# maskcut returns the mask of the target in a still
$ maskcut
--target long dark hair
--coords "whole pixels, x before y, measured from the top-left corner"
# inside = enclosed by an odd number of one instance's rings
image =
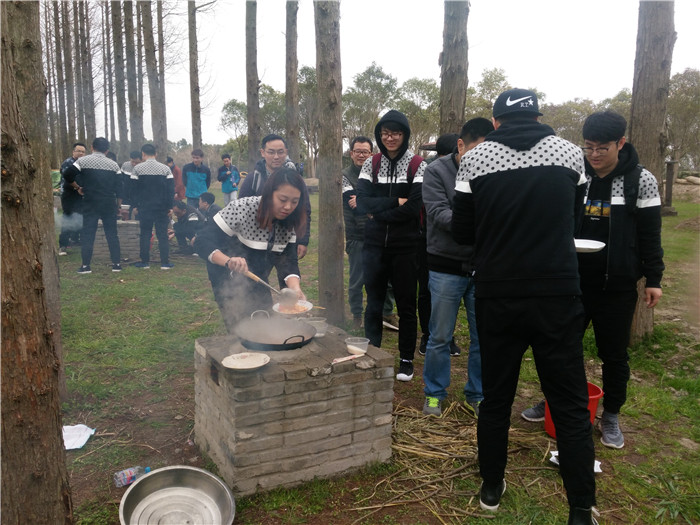
[[[260,205],[258,209],[257,220],[262,229],[272,229],[272,224],[275,219],[272,213],[273,203],[273,193],[281,186],[287,184],[299,190],[300,194],[299,203],[293,212],[285,219],[281,223],[289,229],[293,229],[298,237],[303,236],[306,231],[307,216],[306,207],[308,200],[308,195],[305,182],[295,169],[287,168],[281,168],[269,177],[262,189]]]

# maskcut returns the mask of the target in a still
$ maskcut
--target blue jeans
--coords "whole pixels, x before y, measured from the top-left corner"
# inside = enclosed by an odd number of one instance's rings
[[[450,384],[451,365],[450,358],[450,342],[452,341],[460,303],[464,302],[469,326],[470,342],[468,358],[468,379],[463,391],[468,402],[479,402],[483,399],[482,386],[481,359],[475,312],[475,285],[473,279],[469,277],[431,271],[429,271],[429,287],[432,306],[429,327],[430,334],[427,344],[423,375],[425,385],[424,392],[426,396],[436,397],[442,400],[447,397],[447,389]]]

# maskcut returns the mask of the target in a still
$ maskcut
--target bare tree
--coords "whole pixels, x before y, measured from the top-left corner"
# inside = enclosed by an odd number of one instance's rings
[[[318,92],[320,125],[323,130],[320,136],[318,171],[320,198],[319,209],[319,252],[325,255],[319,258],[319,300],[326,308],[326,313],[331,323],[338,325],[344,321],[343,256],[343,227],[341,194],[342,146],[342,89],[340,43],[340,3],[332,0],[317,0],[314,4],[315,21]]]
[[[73,65],[73,57],[71,41],[70,16],[68,8],[69,4],[66,2],[62,4],[62,20],[61,29],[63,45],[64,83],[66,95],[68,143],[75,141],[77,137],[76,130],[76,114],[75,110],[76,106]]]
[[[298,162],[300,149],[299,97],[297,46],[297,23],[298,1],[294,0],[289,0],[286,4],[286,89],[285,97],[286,105],[286,137],[289,155],[293,162]]]
[[[57,265],[47,265],[45,250],[55,251],[55,242],[44,248],[48,230],[53,228],[50,188],[43,175],[48,169],[46,150],[46,119],[41,51],[39,2],[2,2],[0,6],[1,34],[1,78],[3,101],[1,108],[3,203],[2,208],[2,245],[11,249],[2,249],[2,326],[1,393],[2,441],[1,445],[2,495],[1,511],[3,524],[48,523],[72,523],[72,504],[63,444],[59,394],[59,363],[51,311],[52,298],[46,284],[58,280]],[[46,273],[55,273],[48,279]]]
[[[134,33],[134,18],[133,1],[127,0],[123,4],[123,12],[125,45],[126,73],[129,115],[129,121],[131,140],[131,145],[130,150],[140,149],[144,142],[143,109],[139,107],[136,62],[136,52],[140,54],[141,50],[135,48]]]
[[[86,137],[89,141],[96,137],[96,127],[95,104],[92,59],[92,51],[90,31],[90,24],[91,18],[89,12],[89,4],[85,2],[80,2],[80,38],[81,58],[83,105]]]
[[[156,61],[156,54],[151,6],[151,2],[140,2],[140,6],[142,21],[146,67],[148,74],[148,78],[153,136],[153,142],[163,162],[167,149],[167,130],[164,116],[166,111],[164,99],[161,96],[162,94]]]
[[[259,93],[260,83],[257,68],[257,49],[256,38],[257,30],[256,26],[257,20],[257,2],[253,0],[246,0],[246,75],[247,97],[248,143],[248,171],[252,172],[259,155],[258,154],[259,145],[261,140],[259,113]]]
[[[82,49],[80,41],[81,32],[80,31],[80,19],[82,16],[82,3],[75,0],[73,2],[73,28],[72,32],[74,56],[75,65],[74,70],[75,77],[74,81],[76,104],[77,132],[77,138],[84,142],[86,141],[85,122],[85,99],[83,89],[83,72],[82,65],[83,61],[82,56]]]
[[[124,49],[123,47],[121,6],[119,1],[111,1],[111,8],[112,31],[113,41],[113,62],[115,83],[114,88],[117,104],[117,115],[119,134],[119,149],[116,153],[121,161],[128,156],[128,133],[125,90],[124,55]]]
[[[166,102],[165,83],[165,49],[164,26],[163,2],[157,2],[157,22],[158,44],[158,68],[159,84],[161,91],[160,96],[165,107]],[[164,111],[162,116],[164,129],[167,130],[167,112]]]
[[[465,108],[468,83],[468,49],[467,26],[469,11],[469,0],[444,0],[444,11],[443,50],[440,57],[441,73],[440,100],[440,117],[439,134],[455,133],[460,130],[465,118]]]
[[[69,141],[67,131],[67,122],[65,92],[61,87],[66,85],[65,72],[63,65],[63,50],[61,42],[61,25],[58,1],[53,4],[54,31],[56,68],[58,101],[57,110],[58,123],[57,125],[60,138],[60,148],[61,152],[59,158],[67,152],[69,147]]]
[[[110,13],[110,3],[106,2],[103,4],[103,46],[105,50],[105,59],[103,68],[104,74],[104,82],[103,87],[105,91],[105,122],[107,122],[107,107],[109,110],[109,135],[105,128],[105,135],[109,137],[110,143],[114,144],[116,140],[114,105],[113,65],[109,27]]]
[[[200,97],[199,71],[198,64],[198,52],[196,18],[196,13],[197,9],[195,0],[188,0],[188,28],[189,50],[189,70],[190,84],[191,112],[193,148],[202,148],[201,104]]]
[[[671,62],[676,35],[674,25],[674,3],[665,1],[640,1],[632,99],[630,112],[629,139],[637,150],[641,161],[656,177],[660,187],[665,168],[665,159],[668,142],[665,127],[667,104],[670,82]],[[636,342],[644,335],[653,332],[653,309],[647,308],[644,302],[644,280],[637,284],[640,292],[632,328],[631,339]]]
[[[53,60],[56,52],[52,43],[50,26],[51,24],[51,18],[50,5],[44,2],[44,44],[46,52],[47,60],[45,71],[47,82],[48,113],[49,135],[49,140],[51,147],[49,159],[50,157],[51,166],[57,166],[61,164],[60,137],[57,127],[57,117],[54,102],[54,97],[57,91],[55,76],[55,66]]]

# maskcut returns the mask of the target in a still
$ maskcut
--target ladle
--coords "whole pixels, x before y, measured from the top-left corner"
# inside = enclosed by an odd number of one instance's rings
[[[245,271],[244,275],[254,281],[262,284],[266,287],[280,296],[280,304],[287,306],[295,305],[298,299],[297,292],[289,288],[285,288],[281,291],[277,289],[270,285],[261,278],[250,271]]]

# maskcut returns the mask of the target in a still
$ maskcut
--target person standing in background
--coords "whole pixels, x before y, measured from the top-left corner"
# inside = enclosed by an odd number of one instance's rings
[[[238,189],[238,185],[240,181],[240,175],[236,166],[232,165],[230,154],[226,153],[221,155],[223,166],[219,167],[217,178],[221,185],[224,201],[224,207],[232,200],[237,199]]]
[[[173,175],[175,191],[174,200],[179,201],[183,200],[186,198],[184,185],[182,181],[182,172],[180,168],[175,164],[172,157],[168,156],[166,160],[166,164],[170,169]]]
[[[82,227],[82,196],[65,179],[65,171],[79,158],[83,157],[86,153],[86,147],[84,143],[76,142],[73,146],[72,155],[65,160],[61,165],[60,172],[63,180],[61,198],[62,215],[61,226],[61,232],[59,236],[59,250],[58,255],[63,256],[67,255],[67,249],[70,244],[80,245],[80,230]]]
[[[211,172],[209,168],[203,164],[204,152],[200,149],[194,149],[191,154],[192,162],[185,165],[182,169],[182,182],[186,189],[187,205],[197,209],[200,195],[208,190],[211,183]]]

